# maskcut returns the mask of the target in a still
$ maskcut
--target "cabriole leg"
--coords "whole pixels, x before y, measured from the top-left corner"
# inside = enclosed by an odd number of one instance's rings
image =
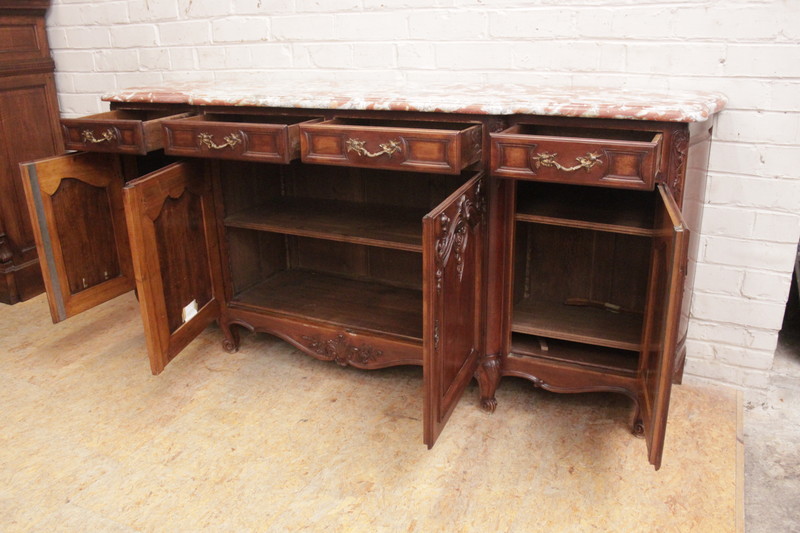
[[[224,336],[223,343],[223,349],[229,353],[234,353],[238,351],[240,344],[240,338],[239,331],[231,327],[232,325],[220,321],[220,327]]]
[[[500,358],[498,354],[487,354],[482,359],[475,373],[475,377],[478,381],[481,400],[481,408],[488,412],[494,412],[496,408],[497,402],[495,396],[495,392],[499,383],[500,377]]]

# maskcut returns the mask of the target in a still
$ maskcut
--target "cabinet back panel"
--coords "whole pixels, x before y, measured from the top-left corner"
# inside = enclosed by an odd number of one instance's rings
[[[336,201],[359,202],[381,205],[431,209],[443,201],[453,191],[465,181],[461,176],[444,176],[432,174],[365,169],[305,164],[292,166],[291,177],[286,180],[286,194],[296,197],[320,199]]]
[[[515,272],[514,293],[515,301],[530,299],[561,303],[570,298],[579,298],[616,305],[638,312],[644,311],[648,267],[650,259],[650,240],[642,237],[539,224],[519,223],[517,227],[515,247]]]
[[[380,282],[384,284],[408,288],[421,289],[422,269],[422,256],[417,253],[302,237],[287,236],[290,268],[296,269],[309,270]]]
[[[229,261],[234,294],[237,294],[261,282],[275,273],[287,268],[286,241],[284,236],[279,234],[235,228],[227,228],[227,237]]]
[[[221,185],[226,213],[228,215],[254,207],[281,194],[282,165],[272,164],[263,164],[233,161],[220,162],[219,168]]]

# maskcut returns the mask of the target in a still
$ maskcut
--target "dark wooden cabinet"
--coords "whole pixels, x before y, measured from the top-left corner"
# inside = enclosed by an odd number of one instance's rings
[[[22,161],[29,161],[63,152],[53,71],[54,65],[49,52],[43,19],[50,1],[26,1],[0,0],[0,302],[10,304],[28,299],[41,293],[44,289],[38,261],[34,236],[18,165]]]
[[[688,125],[670,122],[318,109],[203,107],[197,109],[120,105],[92,129],[118,139],[112,123],[123,116],[160,121],[161,131],[142,128],[141,146],[163,147],[166,154],[186,158],[161,165],[153,154],[144,158],[157,168],[136,178],[113,154],[84,152],[26,165],[24,171],[41,253],[49,259],[44,271],[54,318],[61,319],[130,289],[135,278],[152,370],[156,375],[212,321],[221,324],[225,350],[236,351],[242,329],[276,335],[312,357],[362,369],[423,365],[424,443],[432,447],[470,380],[477,378],[484,409],[496,408],[495,391],[503,376],[519,376],[553,392],[612,391],[633,399],[632,430],[647,440],[649,462],[660,467],[672,383],[680,374],[689,233],[680,208],[685,183]],[[114,152],[111,141],[86,142],[84,149]],[[89,236],[92,220],[104,230]]]

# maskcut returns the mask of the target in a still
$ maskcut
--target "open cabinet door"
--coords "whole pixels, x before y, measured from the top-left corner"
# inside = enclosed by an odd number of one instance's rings
[[[483,350],[482,327],[483,302],[482,298],[483,254],[485,231],[485,205],[482,173],[468,181],[423,219],[423,274],[424,310],[423,322],[424,426],[424,441],[428,448],[432,447],[474,373]]]
[[[223,291],[216,216],[210,178],[201,162],[185,161],[170,165],[129,183],[124,190],[124,202],[130,238],[136,283],[152,372],[158,374],[188,344],[212,322],[219,318]]]
[[[686,265],[689,236],[679,209],[672,196],[663,186],[658,185],[660,200],[655,215],[656,236],[653,240],[649,291],[647,305],[643,356],[640,362],[639,375],[640,384],[639,403],[640,414],[650,462],[656,469],[660,469],[669,406],[681,304]]]
[[[122,199],[123,178],[118,157],[112,154],[72,153],[20,165],[29,210],[33,219],[34,233],[53,322],[58,322],[118,296],[135,288]]]

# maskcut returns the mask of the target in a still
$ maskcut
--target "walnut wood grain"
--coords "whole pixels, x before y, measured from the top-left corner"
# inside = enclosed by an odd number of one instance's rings
[[[145,329],[148,352],[152,374],[159,374],[173,358],[211,323],[220,318],[224,293],[214,197],[211,188],[211,181],[202,166],[192,160],[173,164],[127,184],[124,190],[125,213],[130,235],[131,249],[140,307]],[[193,302],[196,306],[196,315],[184,317],[182,311]]]
[[[661,230],[653,243],[653,257],[650,270],[650,279],[644,329],[644,344],[639,369],[639,406],[643,433],[647,443],[649,460],[658,470],[661,465],[678,336],[681,303],[688,256],[689,234],[678,206],[664,185],[659,185],[658,190],[661,201],[655,213],[656,224]]]
[[[174,111],[134,110],[114,110],[76,119],[62,119],[61,122],[65,146],[68,150],[76,150],[143,155],[149,152],[163,148],[164,144],[161,126],[161,121],[187,116],[187,113],[178,113]]]
[[[58,322],[133,289],[134,284],[128,237],[122,199],[123,178],[118,159],[108,155],[83,152],[54,157],[21,166],[30,211],[34,214],[34,226],[36,241],[53,322]]]
[[[414,340],[422,340],[422,295],[420,291],[395,287],[373,281],[365,281],[313,271],[289,270],[279,272],[255,286],[234,295],[230,305],[236,307],[243,307],[296,317],[308,317],[329,324],[345,328],[351,327],[370,332]]]
[[[166,154],[182,156],[276,163],[285,164],[300,157],[299,123],[308,122],[317,122],[318,118],[310,121],[304,117],[268,116],[256,114],[240,114],[205,113],[187,118],[165,120],[162,124],[164,135],[164,146]]]
[[[588,307],[566,305],[555,302],[524,300],[517,303],[514,307],[512,331],[615,348],[637,351],[641,348],[642,324],[642,315],[627,313],[613,313],[605,310]]]
[[[478,173],[426,216],[423,220],[423,292],[424,298],[423,329],[423,381],[425,393],[423,408],[423,440],[429,448],[433,446],[459,401],[467,385],[471,381],[484,354],[484,247],[486,216],[485,177],[483,173]]]
[[[656,180],[662,141],[662,133],[629,130],[558,127],[549,127],[536,124],[517,124],[505,130],[491,135],[491,171],[494,176],[582,185],[651,190]],[[581,158],[591,157],[592,162],[581,168]]]
[[[418,252],[422,252],[422,235],[421,222],[426,210],[420,209],[375,205],[342,201],[330,201],[301,198],[282,198],[249,210],[226,217],[225,226],[276,232],[294,235]]]
[[[43,0],[26,2],[5,0],[0,2],[0,225],[5,236],[4,247],[11,256],[0,263],[0,303],[11,304],[29,299],[43,292],[45,288],[36,247],[34,230],[24,191],[23,177],[18,164],[55,155],[63,152],[59,121],[59,113],[53,72],[54,68],[45,29],[45,11],[51,2]]]
[[[537,357],[568,365],[576,365],[595,369],[606,372],[610,372],[632,376],[636,375],[639,361],[638,352],[608,348],[589,344],[570,342],[554,339],[516,333],[512,335],[511,353],[521,356]]]
[[[466,124],[420,121],[387,121],[363,119],[337,118],[320,123],[301,125],[301,157],[304,162],[320,164],[457,174],[481,158],[481,146],[482,126],[478,124]]]
[[[610,189],[590,189],[583,187],[528,182],[519,184],[520,192],[515,218],[519,221],[643,236],[654,236],[653,217],[655,196],[651,193]]]

